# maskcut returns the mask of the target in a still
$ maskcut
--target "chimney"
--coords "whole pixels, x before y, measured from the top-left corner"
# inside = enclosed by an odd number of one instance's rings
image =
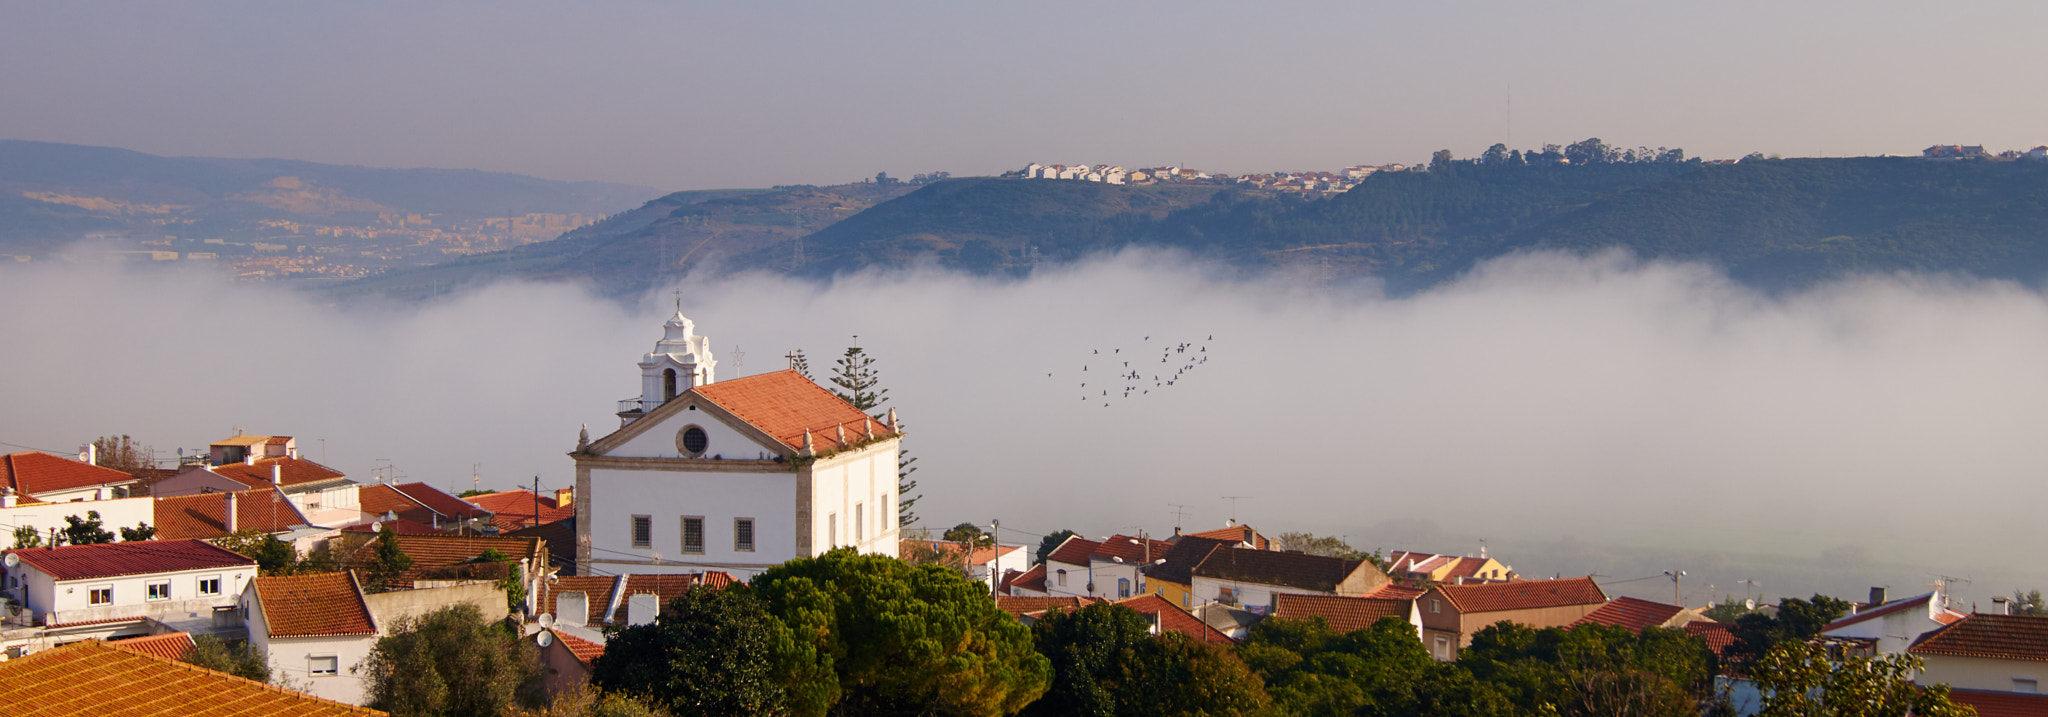
[[[255,451],[249,451],[244,454],[243,461],[246,466],[254,466],[259,458]]]
[[[1870,605],[1874,607],[1881,605],[1887,602],[1887,588],[1882,586],[1874,586],[1870,588],[1869,597]]]
[[[81,448],[80,460],[90,465],[97,466],[97,446],[93,443],[89,443]]]
[[[556,505],[558,508],[573,505],[574,493],[573,486],[556,489],[555,496]]]
[[[238,531],[238,495],[234,492],[225,492],[225,516],[223,522],[226,532],[232,534]]]
[[[271,482],[276,485],[282,485],[282,462],[272,464],[271,478]]]
[[[2010,615],[2010,603],[2008,598],[2001,596],[1991,598],[1994,605],[1992,614],[2005,615]]]
[[[1226,527],[1234,527],[1237,523],[1234,518],[1227,519]]]
[[[9,508],[17,507],[18,498],[15,489],[11,487],[0,487],[0,507]]]

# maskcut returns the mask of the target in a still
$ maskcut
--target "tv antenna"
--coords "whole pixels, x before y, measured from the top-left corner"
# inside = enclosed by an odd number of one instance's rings
[[[1234,524],[1237,519],[1237,500],[1253,498],[1251,496],[1221,496],[1222,499],[1231,501],[1231,520]]]
[[[733,362],[735,370],[735,374],[744,375],[740,370],[744,365],[744,358],[745,354],[739,345],[736,344],[731,354],[733,358]]]
[[[1169,503],[1168,505],[1176,510],[1173,511],[1176,517],[1175,526],[1177,532],[1180,530],[1183,519],[1188,510],[1192,506],[1183,504],[1175,504]]]

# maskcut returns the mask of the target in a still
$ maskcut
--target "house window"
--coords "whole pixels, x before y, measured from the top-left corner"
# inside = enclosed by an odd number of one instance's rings
[[[1067,570],[1061,569],[1056,571],[1057,585],[1063,587],[1067,586]]]
[[[1435,651],[1435,657],[1439,660],[1451,660],[1449,640],[1445,637],[1439,636],[1434,639]]]
[[[890,518],[889,508],[890,498],[888,495],[881,496],[877,518],[878,534],[887,533],[887,522]]]
[[[338,675],[338,657],[331,655],[323,656],[310,656],[308,673],[314,676],[331,676]]]
[[[755,550],[754,535],[754,518],[736,518],[734,526],[734,539],[735,551],[742,552],[751,552]]]
[[[1440,603],[1439,599],[1431,599],[1429,602],[1430,612],[1433,614],[1440,614]]]
[[[89,605],[107,605],[112,603],[112,585],[108,585],[89,588]]]
[[[1118,594],[1120,598],[1125,598],[1130,596],[1130,580],[1126,578],[1118,578]]]
[[[632,516],[631,534],[633,548],[650,548],[652,544],[651,535],[651,516],[643,515]]]
[[[855,530],[855,537],[857,542],[865,540],[864,505],[860,503],[856,503],[854,512]]]
[[[1183,591],[1181,594],[1183,608],[1191,607],[1191,592]]]
[[[217,596],[221,594],[221,576],[209,576],[200,578],[197,582],[197,590],[199,595],[204,596]]]
[[[170,582],[167,580],[152,582],[146,584],[146,600],[151,601],[155,601],[166,600],[170,598],[171,590]]]
[[[2034,677],[2013,677],[2012,682],[2013,687],[2011,691],[2019,693],[2038,693],[2038,679]]]
[[[1218,602],[1228,605],[1236,605],[1236,597],[1234,587],[1226,586],[1219,588],[1218,598]]]
[[[700,554],[704,552],[704,518],[696,516],[687,516],[682,518],[682,552],[688,554]]]
[[[677,448],[683,455],[694,458],[701,458],[704,454],[708,447],[708,435],[703,428],[695,425],[689,425],[679,431],[676,441]]]
[[[828,514],[828,543],[833,549],[838,547],[837,513],[837,512]]]

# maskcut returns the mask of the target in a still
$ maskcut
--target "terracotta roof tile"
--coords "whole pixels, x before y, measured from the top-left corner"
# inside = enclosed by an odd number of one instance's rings
[[[1599,605],[1607,602],[1606,595],[1590,577],[1578,578],[1469,585],[1439,585],[1433,589],[1444,595],[1458,611],[1464,614],[1575,605]]]
[[[286,498],[273,487],[243,491],[198,494],[155,498],[153,510],[158,539],[217,538],[228,535],[223,519],[229,494],[236,497],[237,530],[253,529],[266,533],[281,533],[309,523],[308,519]]]
[[[514,561],[527,561],[537,556],[540,540],[530,538],[463,536],[443,533],[436,535],[397,535],[401,550],[414,560],[412,566],[397,577],[391,585],[395,588],[410,588],[415,580],[452,579],[443,576],[444,571],[459,564],[469,563],[487,550],[494,549]],[[365,565],[373,559],[378,543],[373,540],[360,545],[351,556],[354,565]]]
[[[1118,601],[1111,604],[1128,608],[1149,616],[1156,616],[1161,630],[1181,633],[1189,636],[1200,642],[1224,644],[1235,644],[1231,638],[1197,618],[1187,611],[1156,595],[1147,594]]]
[[[365,513],[380,516],[389,514],[401,519],[431,525],[436,522],[436,512],[402,492],[391,486],[382,484],[373,484],[360,487],[358,491],[360,510]]]
[[[1249,543],[1253,549],[1264,550],[1271,550],[1270,541],[1250,526],[1241,524],[1218,529],[1187,534],[1183,537],[1193,537],[1220,540],[1234,544]]]
[[[1164,557],[1164,561],[1146,568],[1145,573],[1149,578],[1186,586],[1191,584],[1193,569],[1203,561],[1212,552],[1228,544],[1227,541],[1186,536],[1181,536]]]
[[[1091,541],[1077,535],[1070,536],[1046,557],[1048,562],[1058,562],[1072,565],[1085,566],[1089,565],[1089,557],[1100,545],[1095,541]]]
[[[409,483],[392,486],[397,490],[413,500],[446,518],[486,517],[490,512],[424,483]]]
[[[9,714],[62,715],[87,714],[108,717],[240,717],[265,714],[277,717],[325,717],[329,715],[382,715],[386,713],[326,700],[183,663],[170,661],[90,640],[49,649],[0,663],[0,710]]]
[[[193,637],[187,632],[174,632],[165,634],[119,640],[109,643],[113,646],[166,660],[180,661],[186,658],[194,647]]]
[[[665,610],[669,602],[698,585],[714,588],[728,587],[734,582],[729,574],[721,571],[708,571],[701,573],[669,574],[630,574],[625,576],[624,594],[620,597],[617,610],[613,614],[613,623],[622,625],[627,624],[631,596],[638,594],[651,594],[657,596],[658,609]]]
[[[210,468],[214,473],[251,486],[270,484],[274,466],[278,469],[282,479],[278,484],[286,487],[344,478],[345,474],[309,460],[301,458],[282,457],[257,460],[254,465],[235,463]]]
[[[1046,564],[1040,563],[1023,572],[1009,571],[1006,575],[1007,586],[1013,589],[1029,590],[1035,592],[1046,592]]]
[[[1408,622],[1414,609],[1414,601],[1388,598],[1279,594],[1275,598],[1273,617],[1301,620],[1320,616],[1331,629],[1341,634],[1367,628],[1382,618],[1393,617]]]
[[[1640,633],[1644,627],[1663,626],[1674,617],[1684,611],[1682,607],[1624,596],[1618,597],[1571,624],[1597,624],[1627,628],[1631,631]]]
[[[1823,632],[1835,630],[1884,616],[1911,610],[1929,610],[1931,601],[1935,599],[1936,593],[1929,593],[1898,600],[1842,618],[1830,623],[1824,628]],[[1945,609],[1933,615],[1933,619],[1944,624],[1949,624],[1963,615]],[[1953,613],[1953,618],[1944,621],[1942,613]]]
[[[2048,714],[2048,695],[1964,689],[1951,689],[1950,699],[1958,705],[1974,708],[1978,717],[2038,717]]]
[[[395,520],[375,520],[344,527],[343,531],[361,533],[377,533],[387,529],[392,530],[401,535],[441,535],[449,533],[449,530],[433,528],[433,526],[405,519]]]
[[[1913,654],[2032,661],[2048,661],[2048,617],[1986,614],[1972,614],[1962,620],[1922,636],[1908,651]]]
[[[1139,538],[1118,534],[1100,543],[1089,556],[1091,560],[1109,562],[1119,559],[1124,563],[1135,564],[1147,563],[1147,551],[1146,542],[1150,544],[1149,555],[1151,560],[1161,560],[1173,548],[1173,544],[1159,540],[1151,540],[1141,543]]]
[[[544,587],[536,602],[541,613],[555,615],[558,620],[562,618],[556,601],[560,592],[583,592],[586,596],[586,612],[583,625],[589,627],[599,627],[607,623],[605,619],[613,597],[621,580],[621,576],[567,576],[544,582]]]
[[[21,500],[30,500],[38,493],[70,490],[102,485],[130,483],[136,481],[135,477],[126,473],[40,452],[23,452],[0,456],[0,485],[14,488]]]
[[[1366,561],[1227,546],[1222,546],[1213,551],[1191,570],[1194,576],[1266,585],[1273,585],[1320,591],[1331,591],[1355,571],[1361,569],[1378,571]]]
[[[1427,589],[1411,587],[1395,583],[1387,583],[1362,597],[1405,600],[1412,601],[1417,599],[1428,592]]]
[[[497,515],[514,515],[530,517],[535,513],[536,498],[538,498],[539,509],[544,512],[556,507],[553,495],[536,496],[533,492],[523,489],[512,490],[469,496],[465,500]]]
[[[549,552],[551,565],[556,568],[565,576],[574,576],[582,573],[577,561],[576,548],[576,518],[565,519],[510,531],[501,534],[508,537],[537,538],[545,541]]]
[[[793,451],[801,448],[806,430],[812,433],[815,451],[822,454],[834,449],[838,426],[844,426],[849,442],[863,438],[869,416],[793,370],[784,370],[716,382],[691,388],[684,395],[696,394],[777,440]],[[876,420],[871,427],[878,438],[890,435],[889,429]]]
[[[550,631],[577,659],[587,664],[591,663],[605,652],[605,645],[587,640],[561,631]]]
[[[1684,629],[1701,639],[1716,656],[1721,656],[1726,649],[1734,644],[1733,625],[1707,620],[1695,620],[1684,625]]]
[[[258,576],[253,582],[269,635],[274,638],[353,635],[374,635],[378,630],[352,573],[337,572],[294,576]]]
[[[997,607],[1015,616],[1020,616],[1031,613],[1039,612],[1054,608],[1070,611],[1078,610],[1088,605],[1106,601],[1099,598],[1066,596],[1054,597],[1020,596],[995,596]]]
[[[217,568],[253,566],[255,561],[201,540],[140,541],[10,550],[5,552],[19,556],[22,562],[58,580],[75,580]]]

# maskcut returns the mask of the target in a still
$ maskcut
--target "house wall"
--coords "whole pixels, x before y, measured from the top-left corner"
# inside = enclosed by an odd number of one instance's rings
[[[547,647],[540,649],[542,660],[546,667],[543,688],[548,698],[577,691],[589,681],[591,666],[581,661],[560,639],[553,639]]]
[[[1361,564],[1349,575],[1335,586],[1335,594],[1345,596],[1361,596],[1391,582],[1391,578],[1367,561]]]
[[[35,499],[46,502],[57,503],[104,501],[121,495],[121,489],[132,487],[137,481],[131,479],[103,484],[63,490],[47,490],[34,494]]]
[[[1110,599],[1120,599],[1144,594],[1136,564],[1122,563],[1111,561],[1091,561],[1090,573],[1095,583],[1094,596]],[[1129,594],[1119,593],[1119,579],[1129,581]]]
[[[1954,688],[2009,692],[2015,691],[2015,678],[2033,678],[2036,689],[2048,684],[2048,662],[1958,657],[1935,655],[1921,655],[1926,671],[1915,680],[1920,684],[1947,684]]]
[[[83,519],[88,511],[98,511],[105,528],[119,536],[118,527],[133,527],[138,523],[155,523],[153,498],[137,497],[94,501],[41,503],[22,505],[12,508],[0,508],[0,529],[10,530],[23,526],[34,528],[47,542],[50,528],[64,528],[67,524],[65,517],[74,515]]]
[[[465,604],[474,605],[486,620],[501,620],[510,613],[505,591],[488,582],[467,581],[456,585],[425,587],[365,595],[366,603],[380,629],[388,633],[400,620],[417,617],[443,609]]]
[[[628,564],[631,572],[692,572],[708,568],[751,574],[797,556],[796,535],[797,474],[781,468],[740,472],[671,472],[654,466],[641,470],[589,468],[589,494],[580,501],[588,512],[587,529],[581,520],[577,528],[591,535],[591,564],[605,572],[628,572],[606,564]],[[682,516],[702,516],[705,520],[704,554],[682,554]],[[740,517],[753,517],[755,549],[751,552],[735,551],[734,521]],[[638,548],[632,544],[632,518],[636,515],[651,516],[650,547]],[[664,558],[661,565],[649,564],[656,552]]]
[[[887,440],[860,449],[830,456],[811,465],[812,511],[812,556],[834,547],[854,546],[859,552],[897,557],[899,545],[897,523],[898,441]],[[849,440],[859,440],[849,429]]]
[[[1936,607],[1937,601],[1930,600],[1927,606],[1919,606],[1842,627],[1823,631],[1826,636],[1871,639],[1877,640],[1876,651],[1881,655],[1904,653],[1920,635],[1941,628],[1943,624],[1933,619],[1930,614]]]
[[[363,676],[355,670],[366,660],[377,639],[376,635],[305,638],[275,638],[270,635],[260,601],[251,585],[243,588],[238,598],[247,628],[249,645],[259,654],[265,655],[275,682],[286,682],[293,689],[324,698],[355,705],[363,704],[366,697]],[[313,656],[336,656],[337,675],[316,677],[310,674],[310,661]]]
[[[622,457],[650,457],[683,458],[687,457],[678,447],[678,437],[685,428],[694,424],[706,432],[707,442],[704,459],[717,455],[729,460],[750,460],[775,457],[776,451],[759,443],[707,412],[686,409],[669,416],[661,424],[648,427],[641,433],[608,452],[607,456]],[[824,445],[823,437],[819,436],[819,444]]]
[[[1221,590],[1226,587],[1232,588],[1236,605],[1255,614],[1264,615],[1270,612],[1274,594],[1324,595],[1334,595],[1342,593],[1219,579],[1196,575],[1192,579],[1191,589],[1196,604],[1221,600]]]
[[[1187,609],[1195,607],[1191,586],[1160,579],[1153,577],[1148,577],[1146,583],[1151,592],[1175,604]]]
[[[235,606],[238,593],[257,572],[254,565],[79,580],[57,580],[23,562],[8,572],[10,585],[19,585],[11,592],[18,597],[26,597],[26,611],[51,623],[73,623],[125,617],[151,617],[163,622],[181,624],[206,624],[210,622],[213,607]],[[147,600],[146,585],[167,580],[171,588],[169,599]],[[198,580],[212,577],[221,578],[221,593],[213,596],[198,595]],[[105,605],[90,605],[90,590],[98,587],[112,587],[112,603]]]
[[[1494,611],[1465,614],[1458,613],[1449,600],[1443,599],[1439,593],[1431,592],[1418,598],[1417,605],[1420,612],[1424,643],[1438,659],[1455,659],[1457,651],[1470,644],[1472,635],[1481,629],[1502,621],[1508,621],[1534,628],[1565,627],[1599,608],[1602,604],[1573,605],[1517,610]],[[1436,637],[1447,637],[1451,651],[1448,656],[1441,654]],[[1432,612],[1432,601],[1437,601],[1436,610]]]
[[[1046,591],[1051,596],[1091,596],[1089,587],[1091,579],[1090,566],[1052,561],[1046,561]],[[1066,577],[1063,585],[1059,574],[1062,570],[1066,571]]]

